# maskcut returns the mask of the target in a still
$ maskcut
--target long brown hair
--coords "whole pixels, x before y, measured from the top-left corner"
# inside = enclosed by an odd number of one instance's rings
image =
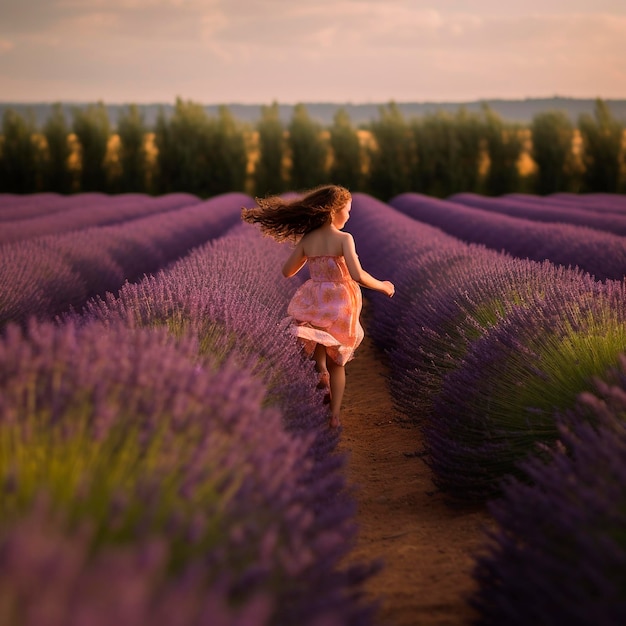
[[[246,222],[259,225],[262,233],[269,236],[278,241],[294,240],[324,225],[332,214],[342,209],[351,198],[351,194],[346,188],[336,185],[326,185],[317,187],[291,199],[280,196],[271,196],[264,198],[255,198],[258,207],[242,209],[242,219]]]

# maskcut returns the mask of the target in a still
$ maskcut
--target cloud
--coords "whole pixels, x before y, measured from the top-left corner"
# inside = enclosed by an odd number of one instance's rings
[[[141,102],[151,99],[171,100],[174,93],[207,101],[329,100],[434,99],[440,98],[511,97],[554,94],[626,97],[626,9],[623,0],[594,0],[595,13],[588,9],[588,0],[526,0],[525,5],[482,0],[470,4],[461,0],[441,0],[437,3],[408,0],[114,0],[6,0],[0,7],[0,43],[0,89],[14,100],[20,94],[7,92],[6,85],[35,90],[45,75],[47,91],[56,79],[59,90],[71,87],[74,93],[98,94],[106,100],[114,95]]]
[[[10,33],[23,36],[46,35],[83,37],[93,39],[97,42],[113,37],[134,37],[140,40],[150,40],[155,36],[184,39],[200,37],[202,32],[201,22],[210,17],[221,17],[220,0],[8,0],[7,4],[0,5],[0,33]]]
[[[478,13],[453,8],[468,5],[450,0],[435,4],[397,0],[378,1],[354,0],[319,0],[315,2],[283,0],[113,0],[10,0],[7,8],[0,9],[0,34],[54,34],[57,39],[64,36],[89,41],[93,47],[114,39],[159,42],[165,46],[179,42],[211,43],[215,49],[227,51],[230,58],[247,57],[251,50],[273,54],[278,50],[306,54],[314,49],[318,55],[325,50],[331,55],[374,54],[394,48],[407,51],[437,48],[466,48],[470,53],[474,49],[534,45],[549,47],[557,45],[584,47],[601,39],[609,42],[626,36],[626,14],[553,12],[539,11],[528,13],[529,6],[550,4],[549,0],[527,0],[524,14],[499,11]],[[472,5],[490,6],[490,0],[483,0]],[[612,0],[597,0],[596,5],[610,4]]]

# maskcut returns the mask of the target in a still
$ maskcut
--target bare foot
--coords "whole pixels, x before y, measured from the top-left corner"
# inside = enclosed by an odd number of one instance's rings
[[[330,389],[330,375],[328,371],[320,373],[320,377],[317,386],[318,389],[322,389],[326,390],[323,400],[324,404],[329,404],[331,400]]]

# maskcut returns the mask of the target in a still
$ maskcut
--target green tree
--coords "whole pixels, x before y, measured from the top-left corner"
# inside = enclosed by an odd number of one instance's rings
[[[147,192],[147,153],[145,141],[148,130],[145,124],[144,117],[135,104],[131,104],[118,118],[117,131],[120,140],[119,157],[121,172],[119,183],[119,190],[125,192]]]
[[[479,115],[470,113],[462,106],[454,118],[457,140],[456,175],[452,193],[465,191],[470,192],[478,191],[480,180],[480,165],[482,154],[481,145],[483,132],[481,119]]]
[[[159,176],[159,189],[160,193],[177,192],[186,192],[205,197],[211,195],[207,174],[212,163],[213,138],[214,130],[205,109],[199,104],[177,98],[173,113],[169,121],[160,110],[155,129],[155,141],[158,151],[157,161]]]
[[[371,194],[385,201],[399,194],[415,188],[415,183],[412,179],[415,169],[415,146],[413,133],[396,104],[392,101],[388,106],[379,108],[379,119],[372,122],[370,126],[376,145],[368,150],[370,166],[368,182],[368,189]]]
[[[157,161],[159,176],[159,189],[162,193],[180,191],[191,193],[204,197],[208,197],[231,191],[243,191],[245,186],[247,154],[243,130],[236,122],[227,107],[220,107],[217,119],[209,117],[202,105],[178,98],[172,116],[168,121],[161,110],[155,127],[155,140],[158,151]]]
[[[70,132],[61,103],[55,103],[50,114],[45,123],[43,129],[47,147],[43,164],[43,188],[47,190],[66,194],[72,190],[72,175],[69,165],[71,150],[69,143],[69,136]]]
[[[544,195],[570,189],[573,163],[572,145],[574,133],[574,127],[567,114],[561,111],[547,111],[536,114],[533,118],[531,125],[532,146],[531,155],[537,166],[534,191],[538,194]]]
[[[89,105],[83,109],[75,107],[73,111],[73,130],[80,144],[81,163],[80,180],[80,191],[106,191],[108,187],[107,175],[105,161],[110,133],[110,124],[107,109],[101,101],[94,105]]]
[[[274,102],[271,106],[262,106],[261,115],[256,127],[259,138],[259,157],[255,169],[254,182],[256,195],[263,196],[274,194],[279,194],[286,190],[286,178],[283,165],[286,149],[286,143],[284,135],[285,129],[280,119],[278,103]]]
[[[322,129],[320,125],[311,119],[304,104],[297,104],[294,108],[292,118],[288,127],[288,144],[291,160],[291,166],[289,170],[290,184],[294,190],[308,189],[327,182],[328,176],[326,169],[327,147],[322,135]]]
[[[330,169],[330,178],[333,183],[341,185],[351,190],[361,190],[363,186],[363,159],[361,146],[357,132],[351,122],[349,114],[341,107],[334,115],[333,123],[330,129],[330,143],[333,157]]]
[[[624,124],[615,119],[606,103],[602,99],[597,99],[595,105],[594,116],[587,114],[580,116],[578,124],[582,139],[582,159],[584,168],[583,177],[583,191],[617,193],[620,187],[622,148],[622,140],[624,132]]]
[[[156,174],[152,184],[155,192],[160,194],[169,192],[173,189],[177,175],[178,164],[172,146],[172,135],[170,131],[170,124],[162,107],[159,107],[154,129],[155,135],[154,142],[157,153],[155,166]]]
[[[521,135],[521,125],[512,123],[506,123],[493,111],[486,104],[483,109],[484,119],[484,130],[487,149],[490,163],[485,182],[485,190],[488,195],[500,195],[517,191],[520,185],[520,176],[518,166],[518,161],[521,155],[523,147],[523,141]]]
[[[437,112],[425,116],[420,119],[414,119],[409,124],[415,140],[415,152],[414,171],[411,177],[412,185],[419,191],[426,194],[441,197],[449,195],[454,175],[453,163],[456,151],[456,138],[452,121],[449,114],[445,112]]]
[[[457,192],[476,190],[478,183],[480,153],[480,122],[476,115],[471,115],[464,109],[460,109],[455,115],[442,111],[426,115],[423,119],[416,119],[411,123],[416,147],[415,173],[411,180],[418,190],[429,195],[444,197]]]
[[[219,106],[217,120],[213,122],[213,140],[215,144],[212,154],[211,165],[207,173],[208,178],[207,182],[211,195],[233,191],[244,191],[246,179],[247,159],[247,149],[243,129],[236,121],[227,106]]]
[[[36,129],[32,113],[25,118],[20,115],[12,109],[6,109],[3,116],[3,135],[0,150],[0,191],[15,193],[32,193],[37,191],[37,184],[40,165],[40,154],[34,139]]]

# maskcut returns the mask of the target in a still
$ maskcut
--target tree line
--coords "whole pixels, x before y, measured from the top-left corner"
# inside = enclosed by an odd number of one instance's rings
[[[256,124],[238,122],[225,105],[213,116],[208,115],[202,105],[178,98],[171,116],[161,111],[153,127],[148,127],[137,106],[129,105],[113,129],[103,102],[72,110],[70,123],[61,104],[56,104],[42,128],[36,127],[33,116],[19,114],[9,108],[4,114],[0,139],[0,192],[27,193],[46,191],[65,193],[96,191],[111,193],[134,192],[157,194],[185,191],[205,198],[229,191],[240,191],[259,196],[309,188],[329,181],[386,200],[402,192],[415,191],[439,197],[465,191],[494,195],[520,191],[541,194],[563,191],[626,193],[626,170],[625,123],[615,118],[603,99],[596,100],[594,114],[582,114],[574,124],[566,113],[556,110],[536,114],[529,125],[505,121],[486,105],[479,114],[460,108],[456,113],[438,112],[408,119],[393,101],[379,108],[378,119],[355,127],[345,109],[338,109],[330,126],[323,126],[311,118],[304,104],[296,105],[289,123],[281,121],[277,102],[264,107]]]

